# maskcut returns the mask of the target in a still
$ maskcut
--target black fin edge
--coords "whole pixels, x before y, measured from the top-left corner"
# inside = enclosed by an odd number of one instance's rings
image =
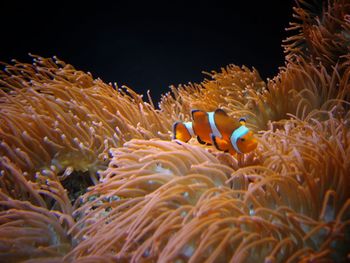
[[[212,141],[214,146],[219,150],[222,151],[218,145],[215,138],[216,138],[216,136],[212,134],[210,134],[210,137]]]
[[[220,112],[224,113],[227,117],[228,115],[227,114],[223,109],[219,108],[214,111],[215,113]]]
[[[197,135],[197,139],[200,144],[206,144],[206,142],[205,142],[198,136]]]
[[[194,109],[192,111],[191,109],[191,114],[192,120],[194,120],[193,115],[195,112],[201,111],[202,110]]]
[[[175,132],[177,125],[181,123],[182,122],[178,121],[174,123],[172,127],[173,135],[172,139],[176,139],[176,130]]]

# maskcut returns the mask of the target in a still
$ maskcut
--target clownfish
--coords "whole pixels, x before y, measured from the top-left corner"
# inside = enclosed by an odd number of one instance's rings
[[[200,110],[191,110],[192,122],[175,122],[173,125],[173,139],[177,139],[186,142],[188,142],[191,138],[196,136],[198,141],[202,144],[214,145],[219,150],[231,153],[232,155],[236,153],[247,153],[253,151],[257,146],[257,141],[254,137],[252,132],[245,126],[246,122],[245,118],[242,118],[235,122],[227,115],[225,111],[221,109],[218,109],[213,112],[207,112]]]

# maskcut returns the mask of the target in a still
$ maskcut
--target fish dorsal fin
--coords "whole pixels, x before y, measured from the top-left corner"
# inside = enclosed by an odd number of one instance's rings
[[[191,112],[192,118],[194,122],[199,123],[207,122],[207,112],[200,110],[192,110]]]
[[[229,117],[225,111],[221,109],[217,109],[214,113],[214,117],[216,125],[221,133],[223,137],[228,139],[231,135],[233,131],[237,128],[235,123],[232,118]]]

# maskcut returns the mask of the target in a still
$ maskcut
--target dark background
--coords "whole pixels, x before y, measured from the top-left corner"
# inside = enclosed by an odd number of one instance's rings
[[[217,70],[230,63],[257,68],[263,79],[271,78],[277,74],[279,66],[284,66],[284,56],[281,41],[289,35],[285,30],[292,18],[292,7],[295,2],[291,0],[271,1],[234,1],[226,2],[214,0],[210,2],[182,1],[169,1],[157,2],[143,1],[139,3],[135,1],[116,1],[112,3],[104,1],[96,1],[81,3],[68,3],[60,1],[32,2],[9,1],[3,2],[0,8],[0,61],[9,62],[13,58],[27,62],[32,61],[28,56],[28,52],[46,57],[55,55],[78,69],[91,72],[95,78],[99,77],[106,82],[115,82],[119,85],[126,85],[143,94],[149,89],[155,101],[159,100],[160,94],[169,91],[169,86],[202,81],[205,76],[200,72],[205,71]]]

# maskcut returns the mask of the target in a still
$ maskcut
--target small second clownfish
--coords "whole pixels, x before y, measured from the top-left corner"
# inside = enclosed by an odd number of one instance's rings
[[[247,153],[253,151],[257,146],[257,142],[253,135],[253,132],[248,129],[245,125],[246,121],[244,117],[238,121],[234,121],[227,115],[225,111],[221,109],[218,109],[213,112],[207,112],[199,110],[192,110],[191,113],[193,122],[175,122],[173,125],[173,139],[177,139],[186,142],[188,142],[192,137],[197,136],[198,141],[203,144],[214,145],[219,150],[232,153],[232,155],[236,153]]]

